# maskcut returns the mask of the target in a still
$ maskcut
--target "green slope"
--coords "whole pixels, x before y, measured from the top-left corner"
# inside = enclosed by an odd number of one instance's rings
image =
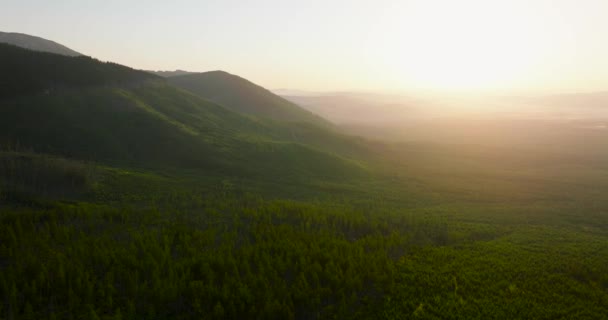
[[[297,122],[308,122],[326,126],[328,122],[320,117],[274,94],[268,90],[249,81],[240,77],[221,71],[214,71],[210,72],[183,75],[167,78],[171,84],[190,91],[204,98],[241,113],[278,120]]]
[[[188,92],[171,86],[159,77],[122,66],[100,62],[89,58],[73,58],[31,51],[9,46],[0,46],[0,70],[11,70],[10,76],[3,73],[1,80],[12,83],[14,90],[3,91],[0,100],[0,142],[7,147],[17,145],[37,151],[108,163],[117,165],[192,168],[218,175],[303,179],[316,178],[337,178],[358,175],[364,171],[360,165],[319,148],[282,137],[291,137],[281,125],[256,120],[239,114]]]

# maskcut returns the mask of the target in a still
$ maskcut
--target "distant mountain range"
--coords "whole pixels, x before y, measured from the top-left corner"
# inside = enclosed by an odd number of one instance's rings
[[[542,96],[514,97],[510,99],[519,102],[553,107],[574,108],[581,108],[592,109],[597,108],[604,109],[608,109],[608,92],[591,92],[587,93],[580,93],[560,94],[546,95]]]
[[[82,54],[67,47],[52,41],[38,37],[20,33],[12,33],[0,32],[0,43],[5,43],[28,49],[37,51],[53,53],[61,55],[70,56],[81,56]]]
[[[362,94],[344,92],[346,93],[327,93],[314,95],[310,94],[304,95],[285,95],[282,97],[296,104],[337,124],[357,124],[366,123],[371,124],[394,123],[417,119],[426,115],[426,111],[420,106],[429,107],[429,102],[405,97],[381,96],[374,96]]]

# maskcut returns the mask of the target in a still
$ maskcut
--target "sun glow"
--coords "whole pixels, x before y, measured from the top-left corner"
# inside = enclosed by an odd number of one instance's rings
[[[531,75],[531,70],[541,64],[547,52],[547,43],[552,40],[544,34],[543,26],[534,16],[534,11],[524,7],[525,3],[517,5],[517,1],[507,1],[505,6],[493,1],[434,1],[430,0],[401,5],[390,9],[376,30],[381,34],[374,60],[384,65],[392,80],[410,87],[456,90],[467,89],[488,89],[515,86]]]

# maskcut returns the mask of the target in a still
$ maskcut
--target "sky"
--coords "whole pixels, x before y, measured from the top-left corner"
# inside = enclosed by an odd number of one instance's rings
[[[266,87],[324,91],[348,90],[387,91],[443,90],[447,91],[572,92],[608,90],[608,0],[602,0],[256,0],[52,0],[0,0],[0,31],[25,33],[53,40],[87,55],[141,69],[205,71],[221,69],[242,76]]]

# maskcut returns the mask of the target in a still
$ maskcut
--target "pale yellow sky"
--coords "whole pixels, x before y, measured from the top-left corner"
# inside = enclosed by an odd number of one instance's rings
[[[392,70],[393,81],[402,83],[404,87],[414,87],[459,90],[482,89],[496,90],[500,89],[566,91],[588,91],[608,89],[608,43],[603,40],[608,34],[608,1],[532,0],[486,1],[482,0],[438,1],[430,0],[395,5],[378,27],[379,30],[400,30],[393,32],[386,32],[386,40],[381,40],[372,56],[384,58],[386,70]]]
[[[309,90],[375,90],[526,91],[561,92],[608,90],[608,0],[311,0],[307,1],[265,0],[248,1],[228,0],[123,1],[119,0],[6,0],[0,13],[0,30],[33,34],[54,40],[86,54],[143,69],[181,69],[200,71],[221,69],[240,75],[269,88],[285,88]]]

